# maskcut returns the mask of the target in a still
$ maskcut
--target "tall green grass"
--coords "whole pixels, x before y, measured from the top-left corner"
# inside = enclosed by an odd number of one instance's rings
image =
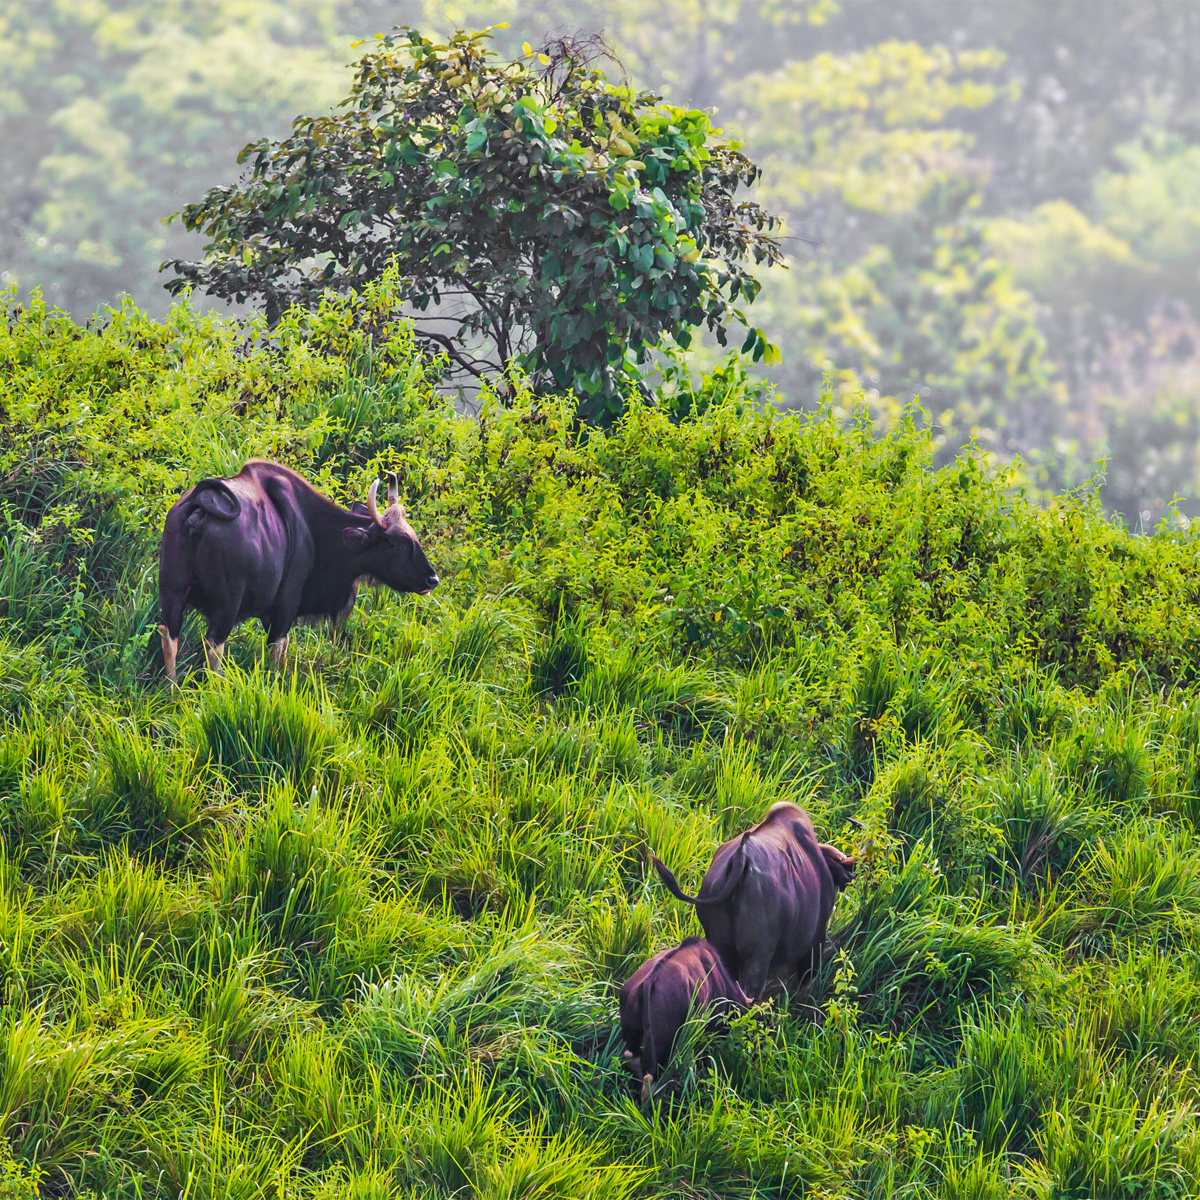
[[[1200,1191],[1200,715],[1195,668],[1199,542],[1189,533],[1131,537],[1082,493],[1035,510],[971,457],[932,474],[924,435],[910,427],[890,437],[730,400],[677,423],[639,399],[611,434],[578,429],[567,401],[522,395],[507,409],[485,396],[481,421],[455,418],[403,328],[371,343],[371,294],[286,321],[271,335],[177,308],[159,325],[126,308],[88,331],[34,304],[0,323],[0,1195],[313,1198],[764,1197],[1184,1197]],[[282,672],[268,667],[257,627],[235,631],[224,680],[199,669],[197,622],[185,626],[182,687],[165,687],[153,625],[156,535],[171,499],[198,476],[232,471],[249,455],[282,457],[349,502],[385,469],[398,469],[412,518],[445,582],[427,599],[366,590],[344,630],[298,629]],[[859,856],[858,880],[839,898],[822,967],[810,982],[726,1023],[691,1022],[647,1108],[621,1066],[616,991],[640,960],[700,928],[647,866],[654,851],[694,889],[718,846],[784,799],[808,808],[823,839]]]

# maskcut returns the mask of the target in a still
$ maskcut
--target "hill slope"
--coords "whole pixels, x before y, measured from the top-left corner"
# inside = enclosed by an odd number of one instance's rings
[[[177,307],[162,325],[127,308],[93,330],[38,308],[9,309],[0,328],[0,800],[4,813],[0,884],[0,1121],[15,1195],[40,1171],[42,1195],[435,1197],[1192,1195],[1200,1184],[1196,1058],[1200,1045],[1200,705],[1195,694],[1200,541],[1179,533],[1139,539],[1105,522],[1089,495],[1035,510],[970,457],[932,473],[924,435],[909,427],[882,441],[824,418],[763,413],[734,367],[668,399],[682,420],[638,404],[614,434],[580,433],[565,401],[485,407],[478,423],[453,416],[403,335],[368,343],[376,296],[285,323],[274,341]],[[225,681],[192,674],[176,694],[162,685],[154,627],[156,534],[179,490],[255,454],[283,458],[347,501],[389,466],[399,469],[411,517],[445,582],[429,599],[367,594],[344,631],[301,630],[285,674],[267,670],[257,626],[236,633]],[[617,1059],[615,987],[644,956],[695,928],[646,869],[652,847],[694,886],[716,845],[784,798],[806,805],[823,835],[869,862],[834,916],[839,954],[802,1003],[777,1001],[716,1034],[698,1030],[677,1057],[659,1113],[640,1114]]]

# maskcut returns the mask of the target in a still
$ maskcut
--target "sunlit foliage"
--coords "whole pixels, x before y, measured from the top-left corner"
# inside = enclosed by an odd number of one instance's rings
[[[6,308],[0,334],[0,985],[3,989],[0,1182],[10,1195],[298,1197],[1061,1196],[1193,1196],[1200,1182],[1200,847],[1200,703],[1195,676],[1200,542],[1168,529],[1144,538],[1106,521],[1090,493],[1032,507],[972,456],[933,472],[928,436],[907,425],[882,438],[828,416],[774,413],[736,362],[698,383],[676,374],[606,433],[578,425],[569,401],[525,394],[470,421],[453,415],[406,330],[372,338],[387,287],[283,318],[271,336],[176,308],[162,325],[127,307],[91,331],[37,305]],[[265,666],[262,631],[246,625],[232,637],[225,680],[203,674],[196,625],[185,628],[182,689],[164,684],[153,627],[155,550],[162,514],[184,485],[253,454],[281,456],[346,500],[391,466],[443,583],[430,598],[367,593],[343,631],[300,630],[283,673]],[[614,985],[643,957],[695,929],[646,868],[652,848],[694,884],[717,844],[783,798],[805,804],[825,837],[864,856],[861,874],[834,914],[835,955],[807,994],[682,1038],[656,1109],[642,1113],[620,1064]]]

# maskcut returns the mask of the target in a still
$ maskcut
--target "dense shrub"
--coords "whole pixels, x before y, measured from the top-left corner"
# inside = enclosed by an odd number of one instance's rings
[[[1087,492],[1035,508],[973,456],[932,472],[926,435],[911,424],[884,438],[828,417],[775,413],[728,362],[686,412],[637,397],[611,432],[580,428],[568,399],[521,394],[510,408],[483,394],[478,420],[455,415],[401,326],[382,337],[370,293],[281,323],[272,335],[177,307],[162,325],[127,308],[86,329],[35,304],[0,321],[0,982],[6,1006],[0,1060],[0,1191],[136,1196],[830,1196],[1189,1195],[1200,1185],[1196,1134],[1200,912],[1197,538],[1168,530],[1139,538],[1107,522]],[[281,457],[348,502],[384,469],[397,469],[412,518],[445,582],[428,598],[365,591],[344,630],[298,629],[285,673],[268,668],[257,626],[233,634],[223,682],[197,669],[198,628],[186,626],[183,687],[164,686],[155,633],[155,544],[167,506],[197,476],[231,472],[249,455]],[[785,798],[808,807],[823,838],[861,856],[859,879],[838,902],[829,954],[803,995],[782,996],[724,1029],[688,1028],[655,1113],[639,1113],[618,1056],[615,987],[641,958],[697,929],[646,868],[653,849],[694,888],[717,845]]]

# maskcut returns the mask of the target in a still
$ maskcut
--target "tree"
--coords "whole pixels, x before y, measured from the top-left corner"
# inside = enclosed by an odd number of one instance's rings
[[[1089,457],[1109,458],[1104,494],[1105,503],[1131,520],[1152,523],[1165,514],[1174,494],[1192,516],[1200,486],[1195,437],[1200,423],[1196,402],[1200,363],[1200,147],[1150,129],[1113,155],[1122,169],[1099,173],[1085,212],[1064,200],[1043,203],[1027,215],[990,221],[988,242],[1039,304],[1041,324],[1055,349],[1072,399],[1073,419]]]
[[[417,338],[445,353],[456,373],[476,377],[517,366],[534,378],[587,395],[586,416],[600,420],[620,410],[622,387],[665,334],[687,345],[690,327],[705,325],[724,343],[728,326],[760,289],[748,265],[778,261],[772,218],[755,203],[734,196],[760,174],[733,142],[722,140],[704,112],[665,105],[655,96],[608,80],[596,64],[597,44],[560,40],[508,62],[487,47],[488,32],[460,32],[441,44],[410,30],[384,37],[362,58],[349,96],[336,116],[299,118],[287,139],[254,143],[241,152],[252,168],[242,183],[216,189],[182,211],[183,224],[210,237],[205,262],[174,261],[173,292],[195,285],[225,299],[263,302],[271,322],[290,304],[313,305],[327,288],[344,292],[396,269],[399,299],[417,313]],[[744,345],[758,360],[773,349],[751,326]]]

